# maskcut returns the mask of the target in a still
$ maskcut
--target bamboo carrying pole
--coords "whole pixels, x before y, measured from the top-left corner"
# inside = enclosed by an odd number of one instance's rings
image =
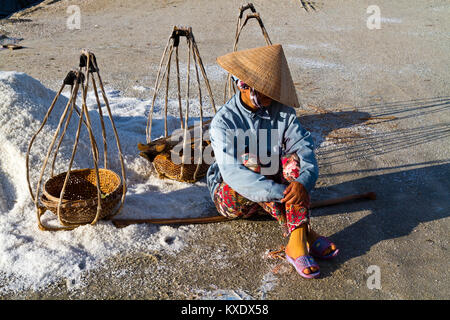
[[[209,217],[191,218],[165,219],[113,219],[112,221],[114,225],[118,228],[122,228],[134,224],[140,224],[144,223],[153,224],[200,224],[221,222],[230,221],[230,219],[223,216],[220,215],[216,216]],[[350,195],[348,196],[338,198],[312,202],[310,208],[316,208],[344,203],[352,200],[363,199],[375,200],[377,195],[373,192],[369,192],[367,193]]]

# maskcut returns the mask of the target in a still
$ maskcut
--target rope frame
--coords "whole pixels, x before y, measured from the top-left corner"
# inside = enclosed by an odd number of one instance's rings
[[[198,149],[201,155],[203,148],[202,142],[203,140],[203,126],[207,124],[203,119],[203,99],[200,76],[201,73],[215,114],[217,112],[210,84],[191,27],[186,27],[174,26],[171,35],[168,40],[159,64],[150,110],[147,121],[146,134],[146,138],[147,144],[152,143],[151,136],[152,129],[154,108],[157,96],[165,78],[164,118],[164,139],[169,138],[167,119],[169,88],[171,65],[173,53],[175,53],[177,88],[177,95],[179,111],[180,124],[180,128],[184,130],[183,137],[183,150],[187,150],[191,143],[188,139],[188,132],[193,128],[188,126],[190,106],[191,84],[191,63],[194,65],[195,75],[197,85],[200,108],[200,139],[198,145]],[[185,108],[183,117],[183,109],[181,95],[181,89],[179,59],[179,51],[180,37],[186,37],[187,53],[187,62]],[[185,153],[183,153],[183,160],[181,164],[181,170],[179,176],[179,180],[183,176],[185,165]],[[193,180],[197,180],[197,174],[202,163],[201,158],[194,173]]]
[[[259,14],[252,3],[248,3],[247,5],[244,5],[239,8],[239,13],[236,26],[235,39],[233,46],[233,52],[237,52],[237,47],[242,30],[250,19],[256,19],[260,28],[266,43],[266,45],[273,45],[270,39],[266,29]],[[236,89],[233,84],[231,79],[231,75],[232,74],[228,73],[227,78],[225,85],[224,96],[224,104],[236,93]],[[243,20],[244,11],[251,10],[251,13],[247,14]]]
[[[111,123],[118,150],[121,169],[121,181],[122,193],[119,206],[109,217],[117,215],[123,207],[126,193],[126,175],[123,155],[117,131],[100,74],[95,55],[87,50],[81,50],[79,69],[70,71],[65,78],[61,87],[54,98],[39,128],[31,139],[27,150],[26,159],[27,181],[30,194],[36,207],[38,226],[42,231],[49,231],[72,230],[86,223],[67,223],[61,217],[61,209],[71,205],[62,203],[71,172],[80,170],[72,170],[73,162],[77,151],[81,130],[84,123],[88,131],[96,178],[97,198],[97,212],[95,218],[89,223],[93,225],[99,221],[102,208],[102,195],[100,187],[99,163],[99,156],[98,147],[93,133],[91,121],[87,107],[86,100],[90,78],[94,90],[101,124],[104,154],[104,169],[108,169],[108,155],[105,124],[98,91],[99,87]],[[60,147],[71,119],[74,109],[79,117],[74,145],[63,185],[59,197],[56,214],[59,222],[63,227],[57,227],[45,226],[41,220],[42,215],[47,211],[47,207],[40,202],[40,196],[43,177],[50,157],[53,151],[53,157],[50,176],[54,177],[54,167]],[[71,95],[63,111],[42,165],[39,178],[34,193],[30,179],[30,172],[29,159],[32,146],[40,132],[41,132],[54,108],[56,102],[67,85],[71,85]],[[76,101],[81,86],[82,109],[77,108]],[[85,201],[78,201],[77,205],[81,207],[89,205],[93,202],[89,200]],[[60,133],[60,138],[54,151],[56,139]],[[97,74],[98,88],[95,77]]]

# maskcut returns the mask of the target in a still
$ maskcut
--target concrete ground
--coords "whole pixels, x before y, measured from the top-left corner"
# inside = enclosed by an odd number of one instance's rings
[[[195,232],[184,249],[176,256],[147,252],[117,257],[110,260],[105,268],[85,275],[89,287],[69,292],[63,282],[40,292],[20,292],[2,298],[51,298],[168,299],[202,298],[206,293],[220,290],[258,299],[448,299],[450,295],[449,263],[450,189],[450,49],[449,1],[387,0],[365,1],[335,0],[315,3],[315,9],[303,10],[297,0],[270,1],[254,0],[254,4],[260,13],[273,43],[283,44],[303,108],[298,111],[301,123],[313,132],[322,145],[317,152],[320,168],[320,177],[312,196],[316,200],[369,191],[377,192],[377,201],[361,201],[313,210],[312,225],[316,230],[332,239],[342,250],[337,260],[320,263],[322,277],[317,280],[304,280],[282,261],[269,259],[266,251],[279,248],[285,242],[275,221],[262,219],[195,226]],[[232,50],[237,13],[242,1],[197,0],[184,1],[79,0],[75,1],[48,1],[0,22],[0,32],[10,37],[23,38],[24,50],[0,51],[0,70],[23,71],[55,90],[69,68],[76,65],[80,49],[86,47],[95,52],[106,84],[133,96],[143,95],[135,86],[152,87],[161,55],[173,24],[192,26],[203,60],[209,71],[216,103],[221,105],[224,84],[223,77],[214,74],[216,57]],[[238,47],[248,48],[265,44],[254,23],[249,23]],[[66,26],[68,5],[78,5],[81,10],[81,30],[69,30]],[[381,15],[381,29],[369,29],[366,22],[373,13],[366,13],[369,5],[378,5]],[[368,289],[375,274],[373,270],[380,270],[380,288]],[[113,270],[127,270],[118,277]]]

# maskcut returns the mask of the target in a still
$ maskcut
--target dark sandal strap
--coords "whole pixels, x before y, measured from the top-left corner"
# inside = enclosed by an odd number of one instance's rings
[[[332,242],[327,238],[323,236],[317,238],[315,242],[312,244],[311,249],[319,255],[323,256],[324,255],[324,251],[332,246],[334,243]],[[334,253],[333,252],[333,251],[329,253],[330,254]]]

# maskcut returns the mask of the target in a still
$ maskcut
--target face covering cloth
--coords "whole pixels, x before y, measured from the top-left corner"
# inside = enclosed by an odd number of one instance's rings
[[[259,103],[258,96],[256,90],[237,78],[238,77],[232,76],[233,79],[237,87],[243,90],[250,89],[250,98],[254,106],[258,108],[263,108],[263,106]]]

